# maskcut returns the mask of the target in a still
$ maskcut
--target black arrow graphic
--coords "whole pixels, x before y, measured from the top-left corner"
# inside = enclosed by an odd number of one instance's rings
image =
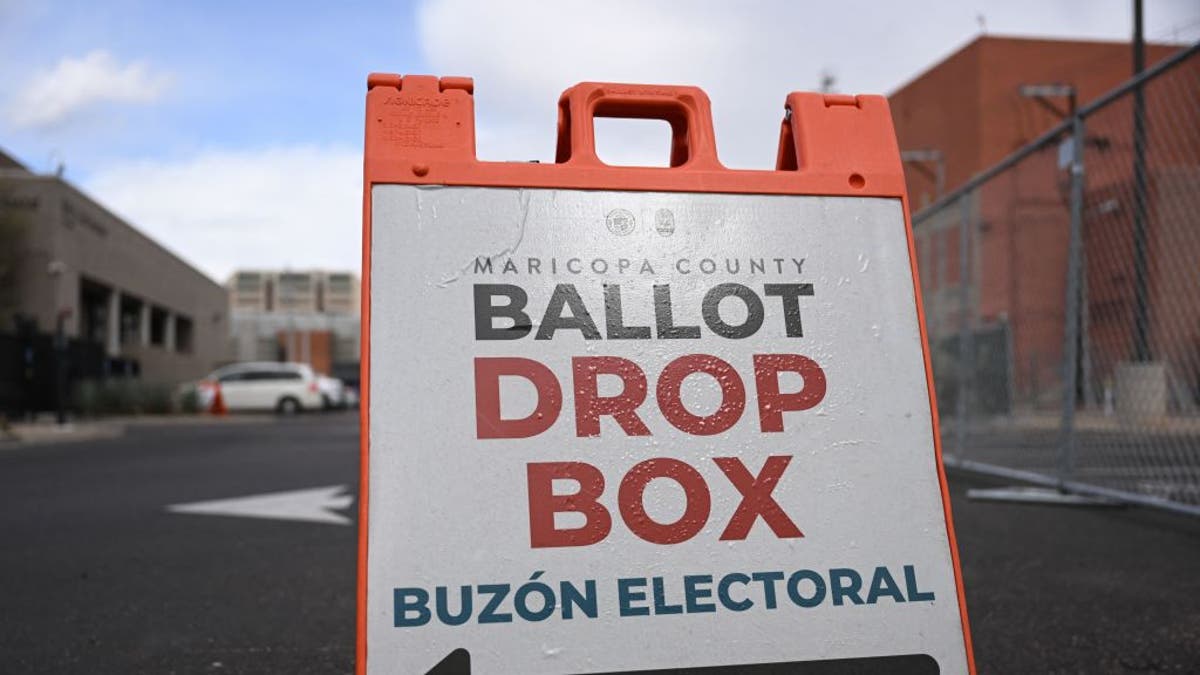
[[[936,661],[928,655],[915,654],[876,657],[814,661],[800,661],[745,665],[730,665],[613,672],[609,673],[593,673],[587,675],[939,675],[940,669]],[[470,653],[465,649],[459,648],[452,652],[430,670],[426,675],[471,675]]]
[[[428,671],[427,675],[470,675],[471,671],[470,654],[466,649],[460,648],[451,652],[441,661]]]

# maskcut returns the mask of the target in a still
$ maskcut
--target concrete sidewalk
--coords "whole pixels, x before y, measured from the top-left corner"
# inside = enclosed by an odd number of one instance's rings
[[[10,423],[7,429],[0,429],[0,449],[38,445],[89,441],[122,437],[129,428],[171,425],[184,426],[232,425],[261,423],[279,418],[273,414],[235,414],[219,416],[204,413],[192,414],[148,415],[82,419],[72,419],[62,426],[57,424],[52,413],[45,413],[35,422],[20,422]]]

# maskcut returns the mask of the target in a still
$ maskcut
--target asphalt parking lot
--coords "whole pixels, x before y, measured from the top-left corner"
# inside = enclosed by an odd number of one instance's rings
[[[0,537],[0,672],[11,673],[348,673],[353,671],[357,418],[352,412],[298,418],[133,427],[122,436],[70,443],[0,447]],[[996,485],[976,477],[952,473],[953,504],[977,660],[980,673],[1200,673],[1200,521],[1140,509],[1019,505],[967,500],[966,488]],[[297,491],[312,503],[284,510],[290,519],[214,517],[214,506],[169,510],[169,506],[211,504],[214,500]]]

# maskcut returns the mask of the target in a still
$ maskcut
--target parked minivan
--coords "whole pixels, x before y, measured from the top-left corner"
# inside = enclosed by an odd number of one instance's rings
[[[321,410],[324,402],[317,376],[309,365],[300,363],[248,362],[234,364],[220,368],[209,375],[200,385],[202,404],[206,407],[210,407],[218,385],[225,407],[231,411],[273,410],[282,414],[293,414],[307,410]]]

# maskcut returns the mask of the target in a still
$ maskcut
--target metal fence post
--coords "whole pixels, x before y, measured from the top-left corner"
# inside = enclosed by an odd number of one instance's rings
[[[1148,236],[1147,227],[1147,205],[1146,126],[1144,89],[1141,82],[1137,82],[1133,89],[1133,231],[1134,275],[1133,341],[1133,362],[1148,362],[1152,360],[1149,338]],[[1137,0],[1135,12],[1135,29],[1133,49],[1134,61],[1134,76],[1140,75],[1144,69],[1144,45],[1142,37],[1142,15],[1141,0]]]
[[[968,276],[970,247],[969,239],[971,215],[970,192],[962,196],[960,200],[961,208],[958,271],[960,291],[960,319],[958,379],[958,388],[956,400],[956,452],[959,458],[965,457],[965,451],[969,410],[968,401],[970,381],[974,368],[971,358],[969,341],[971,332],[970,289]]]
[[[1072,119],[1072,157],[1070,165],[1070,214],[1067,277],[1066,318],[1064,342],[1063,375],[1064,383],[1059,465],[1059,488],[1072,479],[1074,468],[1076,438],[1075,427],[1076,393],[1078,386],[1078,344],[1080,332],[1080,306],[1082,267],[1082,227],[1084,184],[1084,152],[1085,130],[1083,117],[1077,113]]]

